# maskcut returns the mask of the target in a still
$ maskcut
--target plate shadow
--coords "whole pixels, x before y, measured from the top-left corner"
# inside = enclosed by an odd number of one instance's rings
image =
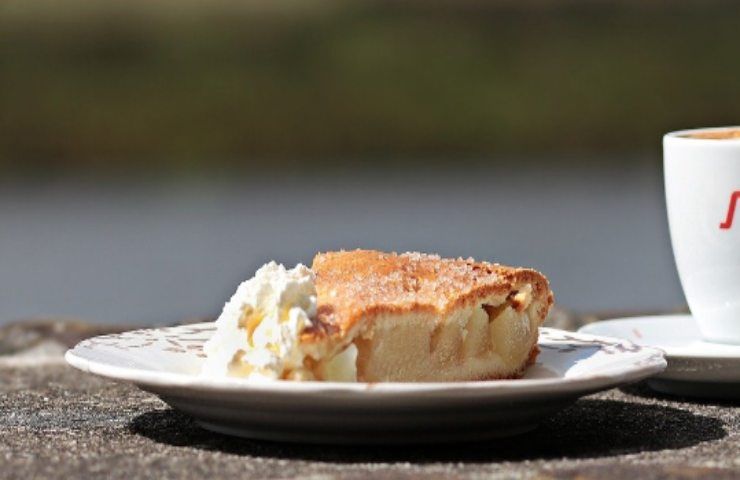
[[[199,427],[192,418],[173,409],[155,410],[138,415],[127,425],[130,432],[163,444],[246,456],[348,463],[403,461],[415,463],[516,461],[561,458],[595,458],[658,450],[687,448],[703,442],[724,438],[727,434],[720,420],[667,406],[651,405],[612,400],[588,399],[580,400],[557,415],[547,420],[535,431],[515,437],[491,441],[459,444],[392,447],[375,446],[307,445],[244,439],[213,433]]]

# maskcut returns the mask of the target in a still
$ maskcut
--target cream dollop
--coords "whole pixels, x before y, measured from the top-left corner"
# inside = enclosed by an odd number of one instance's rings
[[[272,380],[284,378],[303,379],[312,379],[314,374],[303,365],[307,355],[300,342],[300,335],[305,328],[311,325],[311,318],[316,316],[317,298],[313,271],[301,264],[289,270],[273,261],[258,269],[254,277],[242,283],[224,308],[216,322],[216,331],[213,336],[203,347],[207,357],[202,369],[203,375],[244,377],[254,380]]]
[[[302,332],[312,324],[317,312],[317,296],[314,273],[302,263],[289,270],[273,261],[258,269],[254,277],[242,283],[228,302],[217,320],[215,334],[203,345],[207,357],[202,368],[202,374],[213,377],[234,376],[258,381],[283,379],[300,380],[356,381],[356,365],[357,349],[352,342],[338,351],[322,343],[302,344],[300,340]]]

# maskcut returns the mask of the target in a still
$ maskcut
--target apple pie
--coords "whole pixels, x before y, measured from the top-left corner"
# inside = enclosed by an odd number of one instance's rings
[[[276,379],[381,382],[443,382],[518,378],[537,357],[538,330],[554,301],[547,279],[537,271],[465,259],[446,259],[423,253],[388,253],[366,250],[317,253],[310,269],[300,265],[290,271],[273,262],[260,269],[254,278],[242,284],[217,321],[217,331],[205,347],[207,358],[203,373],[247,377],[253,379]]]

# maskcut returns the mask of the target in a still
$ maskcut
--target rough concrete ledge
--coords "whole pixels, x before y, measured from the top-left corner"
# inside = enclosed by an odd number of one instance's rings
[[[35,338],[22,348],[7,349],[0,364],[0,478],[186,478],[364,478],[370,476],[397,478],[426,476],[444,478],[573,478],[588,479],[621,478],[740,478],[740,402],[693,401],[657,395],[640,384],[587,397],[545,422],[538,430],[518,437],[498,441],[449,446],[419,447],[318,447],[236,439],[202,430],[190,418],[165,406],[159,399],[132,386],[117,384],[79,372],[59,363],[59,350],[78,339],[39,333],[36,337],[26,332],[26,339]],[[11,339],[0,334],[0,345],[10,345]]]

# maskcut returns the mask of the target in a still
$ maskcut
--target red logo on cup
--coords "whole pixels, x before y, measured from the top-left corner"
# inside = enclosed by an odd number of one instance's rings
[[[726,219],[723,223],[720,223],[720,229],[730,229],[732,225],[736,206],[740,198],[740,190],[739,190],[732,193],[730,197],[730,202],[728,208]]]

